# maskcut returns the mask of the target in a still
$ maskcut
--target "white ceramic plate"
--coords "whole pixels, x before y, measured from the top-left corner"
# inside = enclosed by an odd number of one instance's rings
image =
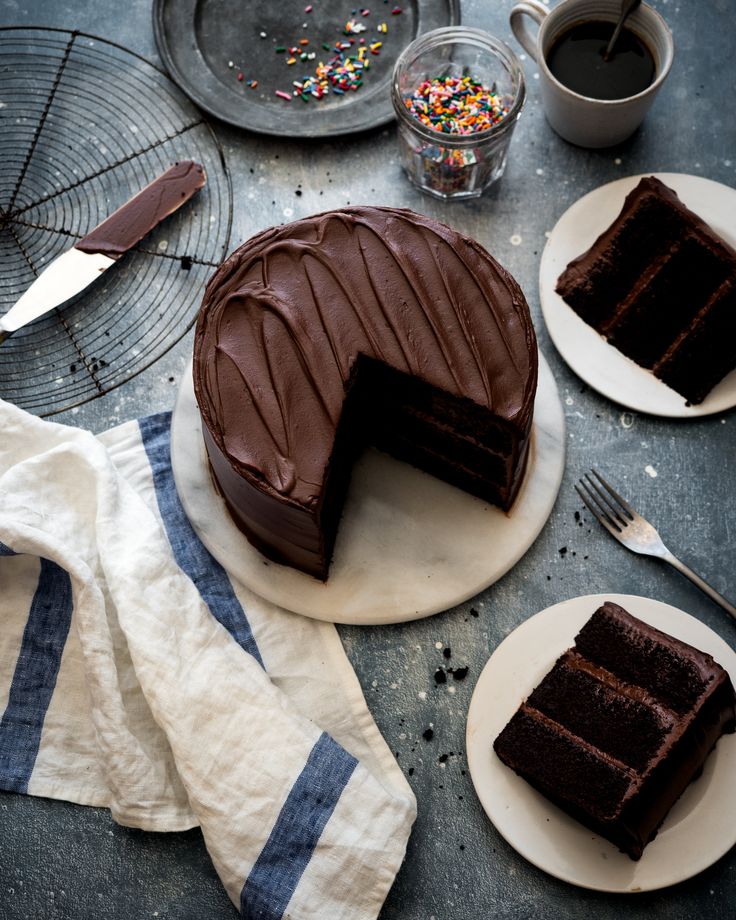
[[[688,405],[684,397],[666,385],[611,345],[573,311],[555,291],[557,279],[569,262],[584,252],[618,215],[625,197],[644,176],[640,175],[621,179],[597,188],[574,203],[561,217],[552,231],[543,252],[540,268],[540,296],[542,311],[552,341],[570,368],[599,393],[630,409],[658,416],[686,418],[722,412],[736,405],[736,370],[726,376],[699,405]],[[705,220],[728,242],[736,248],[736,189],[701,177],[670,173],[646,173],[655,176],[675,191],[686,206]]]
[[[295,569],[270,562],[251,545],[233,522],[211,479],[190,372],[184,375],[172,422],[172,466],[181,502],[199,538],[229,573],[264,598],[287,609],[319,619],[350,624],[386,624],[420,618],[445,610],[479,593],[509,570],[531,546],[548,518],[559,490],[564,464],[564,414],[549,366],[541,355],[529,466],[519,494],[509,514],[384,454],[369,450],[355,467],[339,530],[329,578],[325,584]]]
[[[620,893],[643,892],[675,884],[700,872],[724,855],[736,842],[736,734],[724,735],[707,761],[702,775],[688,787],[666,818],[657,836],[646,848],[640,861],[634,861],[557,808],[498,759],[491,745],[521,703],[553,665],[558,656],[572,645],[579,629],[605,600],[613,601],[646,622],[713,655],[736,683],[736,655],[722,639],[696,618],[661,602],[637,596],[608,594],[581,596],[552,606],[525,621],[502,642],[490,658],[477,683],[469,709],[466,744],[471,777],[484,810],[501,835],[527,860],[555,877],[586,888]]]

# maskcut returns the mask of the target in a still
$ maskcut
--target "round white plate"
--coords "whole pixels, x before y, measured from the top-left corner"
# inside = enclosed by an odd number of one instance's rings
[[[599,393],[630,409],[658,416],[684,418],[709,415],[729,409],[736,405],[736,370],[726,376],[699,405],[688,405],[685,398],[615,348],[573,311],[555,291],[557,279],[569,262],[584,252],[618,215],[625,197],[644,176],[638,175],[621,179],[597,188],[574,203],[561,217],[550,234],[542,256],[540,268],[540,296],[542,311],[552,341],[570,368]],[[702,218],[732,246],[736,247],[736,189],[702,177],[671,173],[646,173],[656,177],[676,191],[683,203]]]
[[[269,561],[250,544],[232,520],[211,479],[190,372],[185,373],[173,415],[171,439],[172,467],[182,504],[199,538],[228,572],[260,596],[284,608],[319,619],[348,624],[385,624],[420,618],[445,610],[479,593],[509,570],[533,543],[550,514],[560,485],[564,464],[564,414],[550,368],[540,354],[540,369],[528,470],[516,501],[508,514],[433,477],[376,451],[367,451],[356,465],[341,521],[328,581],[323,583],[295,569]]]
[[[641,892],[661,888],[685,880],[710,866],[736,843],[736,734],[723,735],[705,764],[703,774],[689,786],[667,816],[656,838],[646,847],[640,861],[635,861],[564,813],[502,763],[492,749],[492,743],[522,702],[551,668],[559,655],[573,644],[576,633],[605,600],[613,601],[644,621],[712,655],[736,681],[736,654],[725,642],[699,620],[665,603],[637,596],[609,594],[577,597],[543,610],[520,625],[497,648],[481,673],[469,707],[466,744],[470,773],[482,806],[500,834],[527,860],[557,878],[587,888],[610,892]]]

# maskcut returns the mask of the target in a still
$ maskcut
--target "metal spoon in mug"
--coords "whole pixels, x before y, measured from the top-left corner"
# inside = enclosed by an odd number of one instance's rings
[[[640,4],[641,0],[622,0],[619,18],[612,36],[603,55],[605,61],[609,60],[615,45],[618,39],[625,21],[628,17]]]

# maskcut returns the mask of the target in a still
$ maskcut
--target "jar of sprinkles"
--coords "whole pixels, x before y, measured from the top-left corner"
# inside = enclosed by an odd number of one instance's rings
[[[506,44],[481,30],[457,26],[438,29],[426,33],[409,45],[396,61],[392,83],[392,100],[397,119],[402,164],[413,185],[435,197],[449,199],[478,197],[503,174],[510,140],[525,100],[525,87],[522,69],[514,53]]]

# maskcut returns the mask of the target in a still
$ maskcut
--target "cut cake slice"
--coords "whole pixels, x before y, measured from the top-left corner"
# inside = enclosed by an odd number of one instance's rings
[[[639,859],[671,808],[693,778],[698,775],[721,734],[736,729],[736,699],[729,675],[711,656],[640,621],[615,603],[605,602],[577,634],[574,647],[563,654],[494,741],[494,749],[501,760],[561,808],[634,859]]]
[[[570,262],[558,279],[556,291],[572,309],[624,354],[653,373],[692,403],[701,403],[713,387],[736,366],[734,335],[736,328],[736,251],[699,217],[683,205],[676,193],[655,177],[645,177],[627,196],[619,215],[586,252]]]

